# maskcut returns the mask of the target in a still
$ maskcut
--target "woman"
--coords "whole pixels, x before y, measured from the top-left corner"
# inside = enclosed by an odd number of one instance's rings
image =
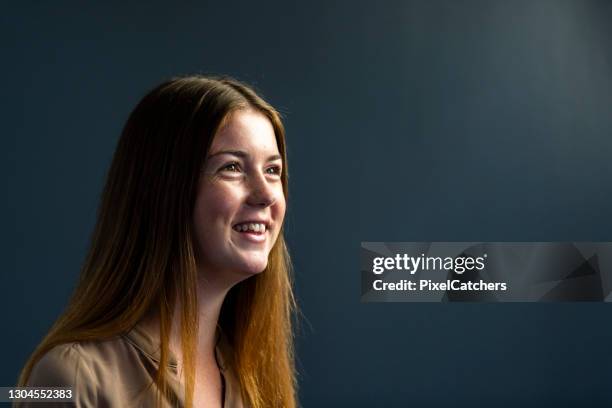
[[[208,406],[294,407],[296,403],[291,324],[294,309],[289,260],[282,229],[287,193],[285,132],[278,113],[251,89],[235,80],[194,76],[170,80],[151,91],[131,113],[118,144],[108,176],[91,245],[79,283],[69,305],[25,365],[20,378],[20,385],[73,387],[77,406]]]

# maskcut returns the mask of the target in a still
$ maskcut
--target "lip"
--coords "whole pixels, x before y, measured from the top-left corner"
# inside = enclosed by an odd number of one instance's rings
[[[240,238],[253,243],[262,243],[266,241],[267,234],[269,230],[270,226],[270,221],[253,219],[248,220],[240,221],[234,224],[232,228],[233,233],[237,234]],[[266,228],[265,232],[245,231],[238,232],[234,229],[235,225],[244,224],[245,223],[264,224]]]
[[[266,241],[267,231],[263,233],[258,233],[251,231],[243,232],[239,232],[235,230],[232,231],[240,237],[240,238],[250,242],[257,243],[262,243]]]
[[[270,223],[268,220],[262,219],[250,219],[246,220],[243,220],[233,224],[232,228],[233,228],[237,225],[246,223],[263,224],[266,226],[266,230],[267,232],[270,227]]]

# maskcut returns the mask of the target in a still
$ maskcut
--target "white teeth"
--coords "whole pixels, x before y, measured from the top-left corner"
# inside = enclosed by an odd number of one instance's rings
[[[266,227],[265,224],[261,223],[243,223],[245,224],[240,224],[234,227],[238,232],[244,232],[249,231],[258,232],[262,232],[262,233],[266,231]]]

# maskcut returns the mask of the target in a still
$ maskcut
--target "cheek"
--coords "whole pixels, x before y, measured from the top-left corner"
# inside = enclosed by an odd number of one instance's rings
[[[196,227],[200,230],[207,228],[212,228],[231,219],[233,215],[239,207],[240,200],[235,193],[228,188],[221,185],[208,184],[202,187],[198,195],[196,202],[196,207],[194,210]]]
[[[281,222],[281,225],[284,220],[284,218],[286,210],[286,202],[283,194],[281,197],[278,203],[279,209],[277,210],[279,214],[280,224]]]
[[[275,221],[278,226],[277,230],[279,231],[283,223],[286,210],[286,203],[284,195],[281,189],[276,199],[272,210]]]

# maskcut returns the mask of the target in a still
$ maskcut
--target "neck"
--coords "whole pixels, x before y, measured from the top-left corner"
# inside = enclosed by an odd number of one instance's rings
[[[217,330],[217,326],[222,305],[228,292],[239,280],[229,282],[225,279],[218,279],[218,274],[210,274],[200,270],[198,282],[198,318],[199,324],[196,342],[196,354],[198,363],[209,364],[215,361],[215,350]],[[176,358],[180,370],[182,366],[182,354],[180,328],[181,305],[179,300],[176,305],[170,333],[169,346],[170,351]],[[159,315],[156,311],[147,315],[141,322],[155,339],[159,340]]]
[[[202,279],[198,281],[198,319],[199,323],[196,347],[197,354],[205,359],[210,357],[214,358],[214,351],[216,342],[217,326],[222,305],[228,292],[233,285],[220,285],[213,281]],[[178,333],[173,335],[179,340]]]

